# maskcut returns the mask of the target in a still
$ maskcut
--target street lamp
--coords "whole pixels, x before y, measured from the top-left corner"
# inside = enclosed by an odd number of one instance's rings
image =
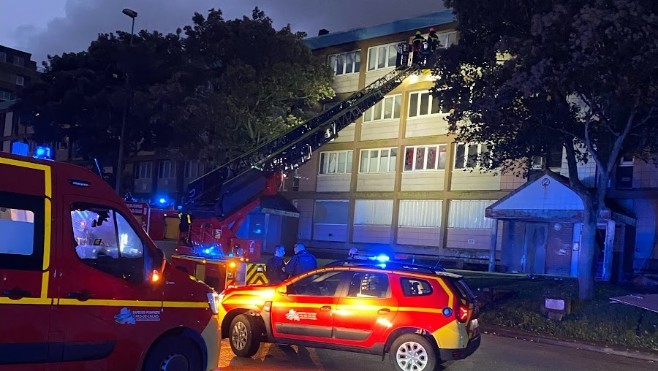
[[[123,158],[124,154],[126,123],[128,107],[128,98],[127,95],[124,104],[122,119],[119,142],[119,148],[115,184],[115,190],[118,194],[121,190],[123,170]],[[134,31],[135,19],[139,13],[129,8],[125,8],[121,12],[132,19],[131,31],[129,43],[129,46],[132,47]],[[126,93],[129,89],[129,75],[127,72],[125,81],[126,89]]]

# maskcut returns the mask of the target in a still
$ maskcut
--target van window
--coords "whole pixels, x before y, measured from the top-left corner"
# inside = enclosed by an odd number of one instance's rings
[[[85,264],[128,281],[135,282],[141,282],[144,278],[144,246],[139,236],[124,217],[115,210],[104,207],[89,205],[75,205],[71,210],[71,218],[74,240],[75,251],[78,256]]]
[[[41,270],[43,262],[43,244],[44,232],[43,213],[45,201],[43,197],[31,196],[5,192],[0,192],[0,268],[23,270]]]
[[[389,286],[388,277],[386,274],[380,273],[356,272],[351,276],[347,297],[383,298],[387,297]]]
[[[401,278],[401,285],[403,292],[405,296],[419,296],[430,295],[432,292],[432,286],[428,281],[420,279],[410,278]]]

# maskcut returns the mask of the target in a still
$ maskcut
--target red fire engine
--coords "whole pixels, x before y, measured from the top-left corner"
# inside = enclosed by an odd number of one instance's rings
[[[238,232],[250,213],[276,195],[281,185],[284,173],[292,171],[311,158],[311,153],[336,137],[338,132],[354,121],[396,87],[408,76],[418,71],[420,67],[416,65],[400,65],[399,67],[316,117],[245,154],[221,166],[190,183],[184,203],[184,212],[192,215],[188,234],[182,238],[172,261],[178,268],[204,281],[219,291],[229,286],[266,282],[263,265],[252,264],[260,259],[261,241],[239,236]]]
[[[0,369],[21,370],[53,369],[60,370],[82,369],[145,370],[165,369],[175,364],[188,366],[194,370],[214,369],[219,365],[218,294],[207,285],[192,279],[169,264],[124,203],[104,180],[84,168],[64,163],[0,154],[0,298]]]

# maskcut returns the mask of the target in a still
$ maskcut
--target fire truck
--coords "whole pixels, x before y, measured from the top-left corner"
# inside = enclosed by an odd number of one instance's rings
[[[275,197],[282,184],[285,173],[291,172],[310,159],[313,152],[336,137],[340,131],[352,123],[368,109],[372,107],[409,76],[420,71],[420,65],[406,63],[407,59],[399,58],[399,67],[338,103],[319,115],[202,176],[189,184],[184,203],[184,212],[192,215],[189,231],[181,239],[172,260],[175,266],[220,291],[230,286],[261,283],[267,283],[263,265],[253,263],[259,260],[261,252],[261,241],[239,236],[238,232],[252,211]]]
[[[0,293],[0,370],[109,370],[161,370],[183,366],[193,370],[217,369],[219,359],[218,294],[207,285],[191,278],[169,264],[124,203],[104,180],[87,169],[70,164],[0,153]]]

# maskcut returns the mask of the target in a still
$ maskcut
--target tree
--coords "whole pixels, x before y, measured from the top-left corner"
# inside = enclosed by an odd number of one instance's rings
[[[85,158],[98,158],[102,163],[115,164],[117,156],[123,110],[127,108],[127,149],[134,154],[137,150],[168,146],[173,138],[177,138],[175,127],[150,120],[151,114],[146,103],[150,101],[150,89],[154,84],[166,82],[182,63],[182,45],[179,35],[170,34],[166,36],[157,32],[142,31],[134,37],[132,48],[127,45],[130,34],[122,32],[115,34],[102,34],[83,52],[49,56],[40,80],[21,92],[16,109],[26,122],[35,129],[34,140],[45,142],[64,141],[75,145],[79,155]]]
[[[658,3],[654,0],[503,0],[499,1],[461,0],[445,0],[445,5],[453,9],[457,18],[460,35],[459,44],[452,46],[443,52],[436,67],[437,82],[433,92],[439,99],[444,110],[452,112],[448,118],[451,130],[457,133],[457,141],[486,143],[492,150],[480,156],[477,161],[489,170],[524,172],[527,167],[519,160],[546,155],[554,144],[561,143],[566,153],[570,185],[583,201],[585,208],[578,273],[580,299],[590,299],[594,296],[593,261],[597,218],[604,209],[610,180],[621,155],[631,155],[648,161],[657,148],[658,64]],[[598,170],[593,186],[588,188],[578,176],[577,164],[593,160]]]
[[[189,61],[184,73],[179,74],[167,84],[159,87],[159,119],[176,122],[186,127],[194,136],[185,146],[188,152],[221,163],[243,153],[305,120],[318,102],[334,95],[331,85],[333,73],[324,61],[312,55],[311,51],[303,44],[304,33],[292,33],[289,25],[277,31],[272,27],[272,20],[256,7],[253,12],[252,17],[225,21],[220,10],[210,10],[206,18],[197,12],[193,18],[193,25],[185,27],[184,47]]]

